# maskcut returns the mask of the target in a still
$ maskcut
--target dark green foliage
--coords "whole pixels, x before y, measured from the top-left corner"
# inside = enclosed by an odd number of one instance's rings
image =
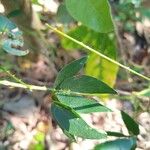
[[[107,135],[109,136],[120,137],[129,137],[119,132],[117,132],[107,131]]]
[[[7,15],[8,18],[12,18],[18,16],[22,14],[22,11],[19,9],[17,9],[11,12]]]
[[[84,57],[78,60],[75,60],[75,61],[67,65],[59,72],[55,81],[54,86],[57,88],[59,88],[60,84],[66,79],[73,76],[79,72],[85,63],[87,59],[87,57]]]
[[[97,131],[89,126],[73,109],[66,108],[68,107],[63,107],[57,104],[53,103],[51,107],[51,110],[53,117],[58,124],[61,128],[63,130],[67,131],[67,133],[68,133],[75,136],[84,138],[85,139],[97,139],[106,138],[107,136],[105,132],[104,131],[100,132]]]
[[[70,134],[67,130],[63,130],[63,133],[68,137],[71,142],[76,142],[76,139],[74,135]]]
[[[135,150],[136,143],[136,139],[135,138],[131,138],[127,139],[128,138],[124,139],[126,138],[122,139],[118,139],[113,141],[108,141],[104,143],[98,145],[93,149],[96,150]]]
[[[64,81],[60,86],[60,88],[67,91],[68,90],[79,93],[96,94],[102,93],[103,94],[108,93],[112,94],[116,94],[116,91],[111,88],[103,82],[97,79],[90,76],[83,75],[81,76],[77,76],[69,78],[65,80]]]
[[[76,112],[81,113],[85,113],[100,112],[110,112],[112,111],[108,108],[102,105],[98,102],[93,99],[89,99],[84,97],[78,96],[66,95],[60,94],[56,94],[58,101],[59,101],[63,104],[68,106],[74,109]]]
[[[75,140],[75,136],[84,138],[97,139],[104,138],[108,135],[104,132],[105,131],[99,132],[87,125],[85,121],[81,118],[79,114],[82,113],[103,112],[111,111],[110,109],[98,103],[97,101],[88,99],[84,97],[75,95],[70,95],[70,91],[80,95],[83,93],[89,94],[100,93],[107,93],[116,94],[116,91],[111,88],[103,82],[92,77],[83,75],[81,76],[76,76],[76,75],[84,65],[86,63],[87,57],[82,58],[74,61],[67,65],[59,72],[55,82],[54,87],[56,88],[56,92],[53,93],[53,97],[54,103],[52,104],[51,111],[53,118],[58,124],[67,136],[73,141]],[[67,92],[66,93],[68,94],[61,94],[63,93]]]
[[[112,63],[92,53],[88,59],[86,66],[86,73],[91,76],[79,75],[75,74],[79,71],[74,72],[70,75],[68,68],[66,73],[65,68],[63,71],[66,76],[63,75],[63,78],[59,84],[55,84],[60,91],[55,93],[54,100],[63,105],[62,108],[67,107],[69,112],[72,112],[72,110],[78,114],[83,113],[100,112],[110,110],[93,100],[90,100],[80,95],[85,94],[101,94],[105,93],[114,94],[117,92],[112,88],[114,85],[118,69],[118,67]],[[86,44],[107,56],[113,59],[116,59],[116,48],[117,50],[116,42],[115,33],[111,32],[110,34],[109,32],[114,30],[112,19],[110,14],[110,10],[109,5],[107,0],[96,0],[98,1],[90,0],[65,0],[65,6],[63,3],[63,9],[60,10],[68,15],[68,12],[74,19],[83,25],[78,26],[69,32],[68,33],[69,36],[77,40]],[[135,139],[130,138],[128,139],[122,139],[118,140],[108,143],[104,144],[103,148],[110,149],[114,148],[123,150],[124,147],[128,149],[135,147]],[[122,117],[128,129],[132,134],[137,135],[139,130],[138,126],[133,119],[126,114],[122,113]],[[76,49],[81,49],[80,45],[74,43],[67,39],[62,39],[62,46],[67,49],[71,50]],[[121,133],[110,131],[108,131],[107,134],[109,136],[124,137],[129,137]],[[129,122],[134,124],[135,131],[129,126]],[[69,67],[70,68],[72,64],[70,64]],[[59,78],[62,76],[59,74]],[[97,80],[97,78],[101,80]],[[128,146],[125,145],[128,144]]]
[[[107,132],[103,131],[99,132],[96,130],[88,126],[84,120],[80,117],[80,114],[84,113],[103,112],[110,112],[112,111],[108,108],[102,105],[98,102],[92,99],[87,98],[82,96],[82,94],[99,94],[103,93],[116,94],[116,91],[103,82],[94,78],[90,76],[80,75],[76,75],[84,65],[86,63],[87,57],[82,58],[74,61],[67,65],[59,72],[54,85],[56,88],[53,93],[52,97],[54,101],[51,108],[51,111],[53,118],[57,123],[66,135],[67,136],[72,140],[70,141],[74,141],[77,139],[74,137],[80,137],[90,139],[97,139],[104,138],[108,135],[109,136],[124,137],[130,137],[125,135],[121,133],[110,131]],[[125,123],[127,127],[127,129],[136,135],[138,134],[138,132],[134,132],[139,130],[138,126],[133,119],[128,116],[124,113],[122,111],[122,116]],[[134,124],[135,131],[132,131],[132,129],[129,125],[129,123]]]
[[[138,135],[139,133],[139,126],[128,114],[123,111],[121,111],[122,118],[130,134],[131,133],[134,135]]]

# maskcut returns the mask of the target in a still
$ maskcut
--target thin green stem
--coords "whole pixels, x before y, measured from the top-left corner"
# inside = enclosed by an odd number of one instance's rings
[[[19,83],[9,81],[7,80],[0,80],[0,85],[4,85],[7,86],[20,88],[29,89],[30,91],[34,90],[47,91],[54,91],[54,89],[49,88],[45,86],[41,86],[31,85],[24,82],[9,71],[4,68],[5,67],[0,66],[0,69],[4,71],[6,73],[16,81]]]
[[[31,90],[30,86],[17,77],[9,71],[4,68],[5,67],[0,66],[0,69],[10,76],[11,77],[16,81],[21,84],[25,86],[30,90]]]
[[[53,27],[46,23],[46,26],[51,29],[55,32],[72,41],[86,49],[94,53],[107,60],[119,66],[124,69],[125,69],[134,74],[140,77],[145,79],[146,80],[150,81],[150,78],[143,75],[135,71],[129,67],[122,64],[110,58],[96,50],[92,48],[77,40],[64,33],[57,29]]]

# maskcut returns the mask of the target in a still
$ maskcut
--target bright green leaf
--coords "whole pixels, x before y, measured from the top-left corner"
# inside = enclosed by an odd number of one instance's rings
[[[108,84],[111,87],[113,87],[115,83],[118,70],[118,66],[107,60],[102,58],[95,54],[91,53],[88,58],[85,70],[86,70],[86,74],[97,78]],[[99,35],[95,35],[95,42],[93,42],[93,47],[98,50],[98,51],[102,53],[110,58],[114,59],[115,61],[116,57],[116,49],[117,51],[116,40],[114,34],[97,34]]]
[[[128,138],[130,139],[125,138],[123,139],[119,139],[112,141],[108,141],[104,143],[97,145],[96,146],[94,149],[95,150],[134,150],[136,146],[136,139],[134,138]]]
[[[112,20],[110,13],[110,8],[109,4],[107,0],[72,0],[65,0],[65,3],[68,11],[72,16],[75,19],[80,22],[84,25],[98,32],[105,33],[112,31],[113,31],[114,28]]]
[[[72,37],[86,44],[100,52],[115,60],[116,60],[117,50],[116,41],[116,37],[115,39],[114,33],[109,34],[99,33],[93,31],[84,26],[79,26],[69,31],[67,34]],[[102,58],[95,54],[91,53],[90,53],[86,64],[85,71],[86,74],[94,77],[106,83],[110,86],[112,87],[114,86],[118,70],[118,66],[107,60]],[[64,38],[61,41],[62,46],[66,49],[69,50],[78,49],[82,47],[68,39]]]
[[[64,95],[60,94],[56,94],[58,100],[65,105],[66,105],[74,109],[76,112],[81,113],[86,113],[101,112],[110,112],[112,111],[108,108],[100,104],[100,103],[93,99],[89,99],[84,97],[78,96]]]
[[[118,70],[118,66],[107,60],[100,57],[95,54],[91,53],[89,56],[89,60],[88,58],[87,63],[85,69],[86,74],[92,76],[101,80],[107,84],[111,87],[113,87],[115,83],[117,75]]]
[[[57,88],[64,80],[73,76],[79,72],[80,70],[84,65],[87,59],[87,57],[83,57],[83,58],[76,60],[65,66],[58,74],[55,81],[54,86]]]
[[[123,111],[121,111],[122,118],[129,132],[130,132],[134,135],[138,135],[139,133],[139,126],[128,114]]]
[[[38,132],[34,135],[33,140],[34,141],[30,143],[32,144],[30,144],[28,149],[31,150],[45,150],[45,133],[41,132]]]
[[[61,83],[60,86],[61,89],[64,90],[68,91],[69,90],[75,92],[81,93],[96,94],[106,94],[104,93],[116,94],[116,91],[114,90],[106,84],[103,82],[95,78],[89,76],[81,75],[83,76],[79,76],[68,78]]]
[[[62,130],[64,130],[66,131],[70,134],[75,136],[80,137],[84,139],[100,139],[108,137],[104,131],[99,132],[96,130],[90,127],[76,112],[70,109],[68,109],[58,105],[58,104],[53,103],[51,107],[51,112],[53,117]]]
[[[83,42],[84,43],[88,43],[91,39],[91,41],[94,39],[90,38],[91,34],[89,33],[93,32],[92,33],[94,32],[90,30],[89,31],[87,27],[80,25],[82,26],[77,26],[77,27],[70,30],[67,34],[68,35],[71,37],[73,37],[73,38],[78,40],[79,41]],[[62,38],[61,43],[61,44],[65,49],[69,50],[74,49],[81,48],[81,46],[70,40],[66,38]]]
[[[42,132],[37,132],[35,136],[34,135],[34,139],[38,142],[44,142],[45,136],[46,135]]]

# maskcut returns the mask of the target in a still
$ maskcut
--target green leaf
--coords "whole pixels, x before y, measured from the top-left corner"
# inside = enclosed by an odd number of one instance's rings
[[[88,41],[92,40],[90,41],[94,40],[93,39],[89,37],[94,34],[90,34],[91,32],[93,33],[93,31],[89,30],[87,27],[80,25],[82,26],[78,26],[70,30],[67,34],[68,35],[71,37],[73,37],[73,38],[78,40],[79,41],[83,42],[84,43],[89,43],[87,42],[92,43]],[[81,46],[70,40],[66,38],[62,38],[61,43],[61,44],[64,48],[68,50],[73,49],[81,48]]]
[[[87,57],[83,57],[83,58],[76,60],[65,66],[58,74],[55,81],[54,86],[55,88],[59,87],[59,86],[64,80],[73,76],[79,72],[80,70],[84,65],[87,59]]]
[[[93,99],[88,99],[84,97],[78,96],[65,95],[61,94],[56,94],[58,100],[65,105],[66,105],[74,109],[76,112],[81,113],[86,113],[101,112],[113,112],[110,109],[100,104],[100,103]]]
[[[42,132],[37,132],[34,137],[35,140],[40,143],[41,142],[45,143],[44,142],[45,138],[45,134]]]
[[[111,87],[113,87],[115,83],[117,75],[118,70],[118,66],[109,61],[105,59],[101,58],[95,54],[90,53],[89,58],[86,65],[85,70],[86,74],[92,76],[101,80],[107,84]]]
[[[15,24],[5,17],[1,15],[0,16],[0,32],[3,32],[7,30],[10,31],[18,27],[15,25]]]
[[[76,142],[75,136],[69,133],[68,131],[64,130],[63,129],[63,133],[68,137],[71,142]]]
[[[86,44],[100,52],[115,60],[116,60],[117,51],[116,53],[117,48],[116,43],[116,39],[114,33],[109,34],[99,33],[93,31],[84,26],[79,26],[71,30],[67,33],[68,35]],[[106,83],[110,86],[113,87],[115,83],[118,70],[118,66],[107,60],[102,58],[95,54],[91,53],[90,53],[86,64],[85,71],[86,75],[92,76]],[[66,38],[63,38],[61,41],[62,46],[66,49],[69,50],[78,49],[82,47]]]
[[[112,20],[110,13],[110,8],[109,4],[107,0],[72,0],[65,0],[65,3],[68,11],[74,19],[75,19],[80,22],[84,25],[98,32],[105,33],[112,31],[113,31],[114,28]]]
[[[97,55],[93,53],[91,53],[88,58],[87,63],[85,69],[86,74],[97,78],[108,84],[111,87],[113,87],[115,83],[117,75],[118,70],[118,66],[107,60],[102,58]],[[97,34],[99,35],[95,35],[95,42],[93,42],[93,47],[98,51],[102,53],[112,59],[116,60],[116,49],[117,51],[116,40],[114,34]]]
[[[136,146],[136,140],[135,138],[131,138],[127,139],[125,138],[123,139],[119,139],[112,141],[108,141],[104,143],[97,145],[96,146],[94,149],[95,150],[134,150]]]
[[[116,91],[114,90],[106,84],[103,82],[95,78],[89,76],[81,75],[83,76],[79,76],[68,78],[65,80],[60,84],[60,88],[63,90],[76,92],[80,93],[97,94],[106,94],[104,93],[116,94]]]
[[[108,136],[121,137],[129,137],[119,132],[116,132],[108,131],[106,132]]]
[[[90,127],[76,112],[71,109],[68,109],[57,104],[53,103],[51,107],[51,112],[53,117],[62,130],[64,130],[68,132],[70,134],[75,136],[80,137],[84,139],[100,139],[108,137],[104,131],[99,132],[96,130]]]
[[[58,21],[59,21],[64,24],[67,24],[74,21],[74,20],[70,15],[68,12],[64,3],[60,4],[60,6],[58,8],[57,13],[57,17]]]
[[[45,150],[45,133],[41,132],[38,132],[34,135],[33,140],[30,144],[28,148],[30,150]]]
[[[29,52],[30,51],[26,50],[25,51],[17,49],[17,47],[22,47],[23,46],[23,42],[18,40],[17,40],[7,39],[9,40],[5,40],[2,44],[2,46],[3,50],[13,55],[19,56],[23,56],[28,54]]]
[[[128,114],[123,111],[121,111],[122,118],[129,132],[130,132],[134,135],[138,135],[139,133],[139,126]]]

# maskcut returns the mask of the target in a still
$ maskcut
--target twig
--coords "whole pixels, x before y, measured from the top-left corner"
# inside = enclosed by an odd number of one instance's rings
[[[119,66],[124,69],[125,69],[134,74],[135,74],[140,77],[144,78],[146,80],[150,81],[150,78],[143,75],[135,71],[129,67],[122,64],[110,58],[96,50],[92,48],[77,40],[64,33],[57,29],[53,27],[46,23],[46,26],[51,29],[55,32],[72,41],[86,49],[94,53],[107,60]]]
[[[47,86],[39,86],[27,84],[24,85],[24,84],[13,82],[6,80],[1,80],[0,83],[0,85],[3,85],[11,87],[21,88],[26,89],[30,89],[32,92],[32,90],[47,91],[54,91],[54,89],[46,87]]]

